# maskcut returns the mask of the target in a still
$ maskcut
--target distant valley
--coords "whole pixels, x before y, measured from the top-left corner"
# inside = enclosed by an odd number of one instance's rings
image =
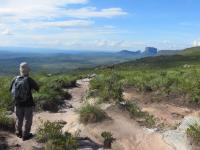
[[[80,51],[72,51],[56,50],[40,49],[18,48],[0,48],[0,75],[15,74],[18,72],[18,66],[20,62],[24,61],[29,62],[33,72],[52,73],[59,73],[68,72],[76,69],[80,69],[89,68],[97,66],[102,66],[116,64],[145,57],[151,56],[164,55],[171,55],[176,53],[179,51],[157,51],[157,49],[148,48],[144,52],[136,51],[122,50],[118,52],[102,52]]]

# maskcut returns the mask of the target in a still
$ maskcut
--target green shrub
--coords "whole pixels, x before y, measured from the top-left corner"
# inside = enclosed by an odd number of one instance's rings
[[[96,95],[103,101],[108,101],[112,100],[118,102],[118,101],[122,101],[123,97],[123,93],[122,86],[120,80],[120,76],[114,73],[110,73],[112,74],[106,76],[102,75],[98,76],[92,80],[91,79],[90,86],[90,90],[91,92],[95,92],[97,94],[91,93],[89,94],[91,95]]]
[[[45,121],[47,122],[42,122],[42,123],[37,132],[37,136],[36,137],[39,142],[45,143],[44,145],[44,149],[47,150],[75,150],[77,147],[77,142],[76,138],[69,133],[65,132],[63,135],[62,131],[63,125],[62,126],[59,122],[55,122]]]
[[[115,139],[113,137],[111,132],[107,132],[105,131],[101,133],[101,135],[104,139],[104,147],[103,145],[104,149],[111,149],[112,146],[111,146],[113,142]]]
[[[186,131],[187,135],[196,143],[200,146],[200,123],[198,122],[190,125],[189,126]]]
[[[145,121],[144,122],[146,127],[151,128],[155,126],[156,124],[156,120],[154,116],[147,113],[146,113],[145,117]]]
[[[126,109],[124,110],[127,110],[132,118],[143,117],[144,116],[144,112],[141,111],[141,110],[136,103],[132,101],[128,101],[128,103],[127,101],[123,107]]]
[[[0,77],[0,105],[3,109],[4,108],[8,110],[12,110],[13,109],[13,105],[14,105],[12,100],[11,95],[9,91],[10,86],[12,79],[13,78],[7,77]]]
[[[153,115],[151,115],[147,112],[143,112],[136,103],[132,101],[127,101],[129,102],[124,101],[123,104],[120,104],[120,107],[129,112],[130,117],[133,118],[137,119],[138,118],[142,118],[143,120],[139,122],[143,125],[149,128],[151,128],[155,126],[156,124],[156,120]]]
[[[112,133],[110,132],[105,131],[101,133],[101,135],[104,139],[105,140],[113,140],[114,139]]]
[[[53,140],[51,139],[46,142],[44,148],[46,150],[76,150],[78,145],[77,142],[76,138],[74,137],[70,134],[66,132],[66,133],[63,134],[65,135],[61,135],[63,136],[57,139],[53,139]]]
[[[14,132],[15,130],[15,120],[12,118],[7,116],[6,111],[5,109],[0,108],[0,129],[9,131]]]
[[[62,126],[59,122],[55,122],[45,121],[46,122],[41,121],[42,124],[41,125],[38,129],[37,132],[37,137],[36,137],[38,141],[42,142],[46,142],[50,139],[56,139],[62,137],[62,132],[63,124]]]
[[[83,105],[80,109],[79,111],[80,117],[80,121],[83,123],[92,123],[99,122],[106,118],[106,116],[105,112],[98,107],[99,106],[94,106],[89,104],[85,104],[87,105]]]
[[[50,111],[55,112],[59,110],[59,106],[60,106],[65,103],[64,102],[63,100],[72,98],[71,97],[71,95],[65,90],[62,89],[72,87],[76,85],[76,77],[67,76],[67,75],[64,76],[58,75],[54,76],[46,77],[45,76],[41,77],[36,76],[36,78],[38,81],[40,86],[40,90],[38,93],[34,93],[34,99],[36,103],[37,108],[42,110],[46,110]]]

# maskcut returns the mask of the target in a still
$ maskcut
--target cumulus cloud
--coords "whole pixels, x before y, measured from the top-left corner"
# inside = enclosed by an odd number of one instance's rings
[[[105,41],[95,41],[98,39],[111,36],[120,30],[109,24],[100,24],[99,26],[95,19],[98,18],[110,19],[114,17],[122,16],[128,14],[121,8],[117,7],[99,8],[90,6],[89,0],[0,0],[0,35],[12,35],[12,39],[8,36],[4,36],[0,37],[1,44],[5,43],[9,45],[8,43],[18,46],[33,46],[37,45],[39,47],[48,46],[46,47],[56,46],[61,47],[59,46],[73,47],[77,44],[80,48],[82,46],[85,48],[90,47],[95,48],[94,44],[99,47],[115,47],[121,43],[115,41],[109,42],[109,40]],[[70,7],[74,5],[77,7]]]
[[[117,16],[125,15],[128,13],[124,12],[121,8],[111,8],[101,9],[99,10],[95,7],[84,7],[75,9],[71,9],[66,5],[73,4],[83,4],[87,3],[87,0],[42,0],[44,1],[38,0],[14,0],[16,1],[10,0],[2,0],[4,1],[0,1],[0,17],[6,19],[11,19],[15,20],[24,19],[50,19],[60,17],[65,17],[82,18],[101,17],[105,17],[107,18]]]

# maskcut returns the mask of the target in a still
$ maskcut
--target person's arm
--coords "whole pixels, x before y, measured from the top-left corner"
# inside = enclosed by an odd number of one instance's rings
[[[39,87],[37,83],[31,78],[29,78],[30,80],[31,89],[35,89],[33,90],[39,91]]]

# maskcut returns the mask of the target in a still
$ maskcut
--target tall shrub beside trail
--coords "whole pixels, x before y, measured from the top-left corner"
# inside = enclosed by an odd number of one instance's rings
[[[55,75],[57,76],[43,77],[38,77],[37,76],[40,87],[40,89],[39,93],[34,93],[34,97],[38,109],[46,110],[54,112],[57,112],[59,108],[64,102],[63,100],[66,99],[70,99],[71,97],[71,96],[68,92],[63,90],[63,88],[74,87],[76,84],[76,77],[67,76]]]
[[[122,94],[123,90],[122,91],[122,86],[121,81],[120,83],[121,78],[118,74],[114,73],[111,74],[107,76],[105,75],[100,75],[93,79],[90,83],[90,89],[91,93],[89,94],[97,96],[103,101],[117,101],[117,102],[122,100],[123,98]]]
[[[0,130],[5,130],[3,131],[7,130],[6,131],[14,132],[15,130],[15,120],[7,115],[6,109],[0,108]]]
[[[8,77],[0,77],[0,107],[4,108],[8,110],[14,109],[13,108],[13,103],[10,92],[9,91],[10,86],[12,78]]]

